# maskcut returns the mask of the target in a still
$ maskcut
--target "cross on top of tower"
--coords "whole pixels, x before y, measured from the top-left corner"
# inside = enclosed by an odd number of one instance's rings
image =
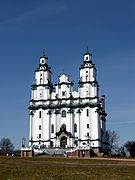
[[[43,49],[43,57],[45,57],[45,49]]]
[[[92,55],[89,50],[87,46],[86,53],[85,51],[84,55],[88,55],[92,56]]]

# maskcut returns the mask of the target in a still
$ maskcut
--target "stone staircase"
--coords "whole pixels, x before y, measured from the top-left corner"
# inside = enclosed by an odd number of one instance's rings
[[[34,149],[34,155],[37,156],[65,156],[66,152],[64,149],[51,148],[49,149]]]

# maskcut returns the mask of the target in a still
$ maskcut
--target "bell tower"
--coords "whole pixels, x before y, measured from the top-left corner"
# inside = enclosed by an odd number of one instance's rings
[[[44,107],[50,98],[51,100],[51,97],[53,86],[51,82],[51,76],[52,74],[51,69],[48,65],[47,62],[48,58],[44,55],[43,56],[39,58],[39,65],[37,69],[35,71],[35,79],[33,84],[32,85],[32,92],[30,104],[29,110],[30,108],[30,135],[29,137],[30,141],[30,145],[33,145],[33,143],[37,144],[46,139],[48,140],[49,135],[49,122],[48,115],[46,119],[45,115],[49,111],[45,111],[44,108]],[[48,133],[46,136],[45,131],[48,132]]]
[[[83,63],[80,68],[80,72],[79,89],[80,89],[79,94],[81,98],[89,97],[92,98],[98,96],[98,82],[96,80],[96,68],[94,63],[93,65],[92,59],[92,55],[88,50],[87,48],[86,54],[85,52],[83,58]]]
[[[47,63],[48,57],[47,58],[44,54],[44,56],[40,57],[39,62],[39,66],[35,72],[35,81],[32,86],[33,93],[32,94],[32,99],[35,100],[46,100],[50,98],[51,96],[52,89],[51,76],[52,74],[51,69],[48,65]]]

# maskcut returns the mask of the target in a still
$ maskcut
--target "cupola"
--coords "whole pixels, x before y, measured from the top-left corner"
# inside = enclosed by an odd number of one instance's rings
[[[40,58],[40,65],[45,65],[47,63],[48,57],[44,56],[43,56],[41,57]]]
[[[92,60],[92,55],[89,51],[88,48],[84,54],[84,61],[88,62],[87,61],[89,62],[90,61]]]

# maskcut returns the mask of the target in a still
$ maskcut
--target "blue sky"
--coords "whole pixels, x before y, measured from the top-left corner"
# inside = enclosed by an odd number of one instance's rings
[[[107,121],[107,128],[116,131],[120,138],[118,143],[122,144],[128,140],[135,140],[135,81],[135,26],[135,0],[67,0],[25,0],[21,1],[15,0],[0,0],[0,80],[1,84],[0,93],[0,116],[1,120],[0,133],[0,138],[5,137],[10,137],[16,148],[20,148],[22,137],[26,137],[28,142],[29,124],[29,113],[28,108],[31,95],[31,85],[34,79],[34,70],[38,67],[39,58],[42,54],[44,48],[46,53],[49,58],[48,62],[52,69],[53,73],[53,83],[57,82],[58,76],[60,73],[64,72],[70,75],[72,81],[74,81],[76,86],[79,79],[79,67],[83,60],[83,54],[88,46],[93,56],[93,61],[96,65],[97,69],[97,76],[100,86],[100,94],[106,94],[106,110],[108,114]]]

